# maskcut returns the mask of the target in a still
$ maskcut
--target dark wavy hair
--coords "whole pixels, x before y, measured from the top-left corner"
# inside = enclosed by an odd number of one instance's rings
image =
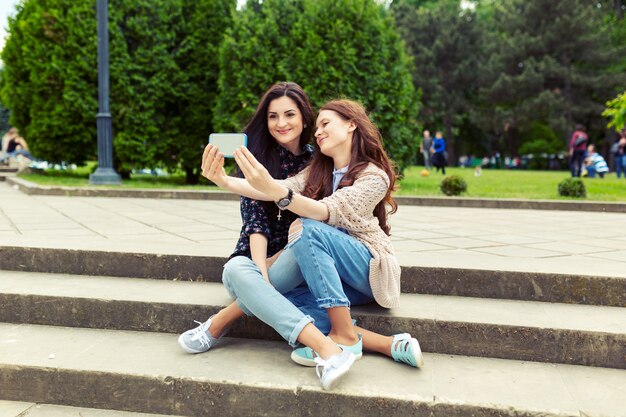
[[[248,147],[251,152],[260,163],[267,168],[272,177],[277,178],[280,174],[280,162],[279,153],[277,150],[277,143],[270,133],[268,127],[268,109],[271,101],[284,96],[291,98],[296,104],[302,116],[303,126],[303,131],[300,138],[300,146],[303,147],[311,141],[314,125],[314,113],[308,97],[302,88],[297,84],[293,82],[280,82],[271,86],[263,95],[253,115],[244,129],[244,133],[248,135]]]
[[[375,165],[386,172],[389,178],[390,182],[386,195],[375,207],[373,213],[378,218],[380,227],[386,234],[390,236],[390,227],[387,221],[388,214],[396,212],[397,204],[391,195],[395,188],[395,184],[397,177],[395,165],[390,159],[383,148],[382,137],[379,131],[369,118],[363,106],[359,103],[349,100],[341,99],[328,102],[321,107],[320,112],[324,110],[335,111],[343,120],[355,122],[356,128],[353,132],[350,164],[347,172],[343,177],[338,188],[352,185],[360,172],[370,163]],[[332,194],[332,174],[334,163],[332,158],[323,154],[315,142],[316,151],[310,164],[310,172],[302,194],[313,199],[319,200]],[[387,211],[387,205],[391,208]]]

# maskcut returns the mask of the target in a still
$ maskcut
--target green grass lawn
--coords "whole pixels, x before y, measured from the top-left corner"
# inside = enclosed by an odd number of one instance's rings
[[[86,187],[111,188],[132,188],[136,189],[140,188],[167,189],[199,189],[213,184],[201,177],[199,185],[189,185],[185,184],[185,176],[181,173],[174,174],[167,176],[156,176],[148,174],[132,174],[130,180],[123,180],[121,185],[117,186],[107,185],[96,186],[89,183],[89,176],[96,164],[95,160],[94,162],[90,162],[85,166],[76,168],[75,170],[60,170],[48,169],[41,173],[28,173],[20,174],[19,177],[40,185],[51,186]]]
[[[490,170],[484,169],[480,177],[474,176],[474,170],[470,168],[446,168],[447,175],[457,174],[464,178],[468,185],[468,190],[463,196],[479,198],[498,198],[564,200],[569,199],[558,196],[557,187],[558,183],[569,176],[569,172],[559,171]],[[432,170],[427,178],[421,176],[422,167],[408,167],[400,181],[398,195],[431,196],[443,196],[439,188],[443,175]],[[185,185],[183,174],[176,174],[165,177],[142,174],[133,174],[131,180],[124,180],[121,186],[99,186],[104,187],[118,188],[205,189],[211,184],[202,177],[200,185],[195,186]],[[613,172],[603,179],[597,178],[583,178],[587,190],[587,200],[610,201],[626,201],[626,178],[618,180]],[[49,170],[42,174],[22,174],[20,177],[41,185],[86,187],[90,186],[88,178],[92,168],[88,166],[72,171],[61,171]]]
[[[494,170],[483,169],[481,176],[475,177],[473,168],[446,168],[446,175],[459,175],[467,182],[468,190],[462,196],[481,198],[541,199],[564,200],[570,199],[558,196],[558,183],[570,176],[569,172],[563,171]],[[434,196],[443,196],[439,188],[443,175],[432,170],[427,178],[419,175],[423,168],[415,166],[405,170],[404,177],[400,183],[399,195]],[[603,179],[597,178],[583,178],[584,183],[587,190],[587,200],[612,201],[626,201],[626,179],[622,178],[618,180],[613,172]]]

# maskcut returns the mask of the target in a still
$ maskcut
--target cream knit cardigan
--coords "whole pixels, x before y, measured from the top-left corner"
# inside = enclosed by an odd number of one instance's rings
[[[367,167],[360,172],[352,185],[337,190],[332,195],[321,200],[328,208],[329,212],[328,224],[336,227],[345,229],[368,248],[372,257],[370,264],[369,282],[376,302],[381,306],[387,308],[394,308],[399,306],[400,285],[400,268],[390,239],[379,226],[378,218],[374,216],[373,211],[375,207],[385,196],[390,183],[389,178],[385,171],[370,163]],[[278,182],[298,193],[303,191],[309,171],[309,167],[294,176]]]

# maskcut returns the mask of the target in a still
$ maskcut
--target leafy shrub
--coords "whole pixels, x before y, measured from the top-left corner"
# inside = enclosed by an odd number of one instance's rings
[[[440,184],[440,188],[443,193],[448,196],[452,196],[459,195],[467,191],[467,184],[464,179],[457,175],[450,175],[452,176],[445,177]]]
[[[583,182],[580,178],[569,178],[562,181],[558,184],[558,192],[560,196],[582,198],[586,198],[586,190],[585,186]]]

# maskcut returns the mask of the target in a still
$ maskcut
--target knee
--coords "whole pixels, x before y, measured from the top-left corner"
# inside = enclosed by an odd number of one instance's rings
[[[289,228],[288,237],[288,244],[292,243],[298,240],[301,236],[302,235],[303,223],[301,219],[297,219],[293,222],[292,222]]]
[[[229,289],[231,289],[234,283],[241,280],[244,277],[249,276],[246,272],[251,270],[257,266],[248,258],[244,256],[238,256],[229,260],[224,266],[222,277],[222,281],[225,286]]]

